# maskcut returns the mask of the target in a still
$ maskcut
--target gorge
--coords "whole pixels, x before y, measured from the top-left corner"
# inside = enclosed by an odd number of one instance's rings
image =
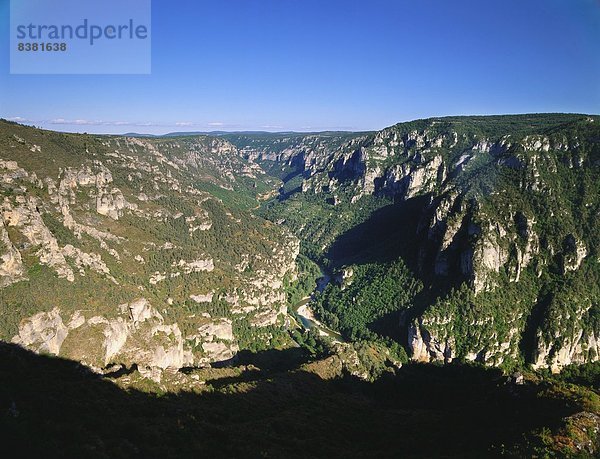
[[[530,115],[432,118],[401,123],[376,132],[174,134],[160,137],[64,134],[0,120],[0,339],[36,353],[67,359],[127,390],[159,392],[239,390],[272,378],[284,385],[301,370],[328,381],[347,378],[366,384],[402,376],[417,384],[440,364],[460,382],[464,373],[497,388],[501,379],[526,372],[528,385],[523,391],[537,391],[580,372],[598,372],[600,346],[600,117],[595,115],[535,114]],[[555,432],[562,419],[581,412],[587,429],[598,428],[596,381],[579,388],[587,404],[574,413],[557,409],[553,419]],[[36,360],[6,346],[7,362]],[[542,429],[537,419],[526,430]],[[214,381],[231,377],[231,385]]]

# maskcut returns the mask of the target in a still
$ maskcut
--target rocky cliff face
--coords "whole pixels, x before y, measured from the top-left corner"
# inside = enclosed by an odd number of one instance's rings
[[[251,214],[260,194],[275,187],[277,182],[265,174],[257,164],[245,160],[234,145],[223,139],[201,137],[154,140],[132,138],[61,134],[0,122],[0,306],[2,338],[35,350],[80,360],[101,370],[112,365],[138,366],[156,380],[162,371],[234,359],[241,342],[262,341],[266,345],[275,332],[283,330],[287,309],[283,278],[294,278],[300,242],[285,229]]]
[[[86,311],[77,310],[65,319],[58,307],[49,312],[41,312],[21,321],[17,335],[12,338],[12,342],[36,351],[61,356],[80,361],[99,372],[114,371],[115,365],[129,367],[135,364],[139,371],[160,382],[162,370],[176,371],[183,367],[199,366],[213,362],[222,362],[233,358],[239,349],[232,328],[232,321],[225,318],[204,317],[198,321],[196,331],[189,335],[184,335],[176,323],[167,324],[161,314],[143,297],[132,302],[119,305],[113,319],[97,315],[86,318]]]
[[[581,120],[582,134],[568,139],[568,134],[513,136],[506,135],[499,139],[480,141],[471,149],[485,155],[478,170],[471,174],[467,183],[459,181],[469,168],[448,173],[449,179],[441,183],[423,214],[417,237],[421,242],[419,269],[431,269],[428,260],[434,260],[433,268],[436,276],[448,277],[458,272],[468,281],[476,297],[467,302],[474,305],[492,301],[500,308],[512,310],[513,316],[497,317],[490,311],[484,311],[469,322],[471,337],[459,349],[452,343],[466,315],[460,309],[451,313],[440,308],[429,310],[411,325],[409,344],[417,360],[450,360],[457,357],[498,365],[508,358],[515,360],[525,351],[525,359],[537,367],[550,366],[554,372],[569,364],[598,360],[596,310],[599,299],[596,292],[586,295],[571,295],[561,304],[553,303],[556,309],[540,308],[540,317],[532,317],[532,310],[541,299],[532,297],[527,304],[508,305],[497,297],[507,284],[516,283],[515,297],[525,298],[545,283],[553,298],[558,294],[557,274],[574,273],[569,279],[583,279],[582,265],[587,263],[586,270],[597,272],[598,258],[589,258],[590,252],[597,253],[598,241],[599,182],[595,176],[599,167],[596,128],[590,120]],[[524,349],[523,337],[525,333],[535,333],[532,349]],[[481,181],[484,190],[473,190],[473,181]],[[584,202],[578,202],[576,188],[585,195]],[[464,152],[458,161],[462,167],[466,160]],[[505,301],[515,301],[508,294]]]
[[[599,240],[600,192],[599,119],[595,117],[571,115],[524,115],[515,117],[446,118],[403,123],[372,134],[347,138],[319,153],[312,163],[318,166],[303,165],[301,190],[305,197],[290,199],[290,209],[306,203],[326,220],[322,228],[343,227],[333,220],[351,219],[377,199],[418,204],[416,220],[416,231],[409,236],[417,255],[412,262],[417,275],[439,291],[440,297],[423,312],[414,310],[414,319],[408,326],[409,346],[416,360],[449,360],[462,358],[498,365],[508,360],[523,358],[537,366],[550,366],[556,369],[570,362],[598,360],[595,338],[600,331],[597,325],[570,328],[559,325],[561,313],[577,323],[584,323],[587,311],[597,311],[598,296],[595,292],[588,300],[574,295],[559,307],[573,312],[553,313],[543,306],[543,291],[555,292],[561,277],[582,279],[584,270],[597,273]],[[293,226],[297,234],[312,241],[317,233],[323,238],[324,252],[337,236],[330,231],[306,232],[313,222],[301,219]],[[465,281],[473,295],[458,301],[454,292],[446,293],[442,285],[457,287]],[[502,303],[501,292],[506,289],[511,293],[505,300],[515,304]],[[546,336],[552,328],[555,338]],[[456,333],[468,333],[467,340]]]
[[[215,138],[203,136],[154,139],[66,135],[1,123],[0,150],[0,300],[7,312],[2,327],[3,336],[40,351],[66,355],[76,333],[105,351],[94,355],[96,366],[136,363],[151,370],[231,359],[238,349],[258,341],[267,346],[286,322],[285,279],[294,279],[301,238],[313,256],[336,256],[330,250],[340,238],[362,231],[361,225],[382,209],[399,209],[384,234],[398,233],[406,241],[380,240],[372,244],[409,247],[398,252],[427,291],[426,299],[393,306],[403,309],[405,344],[416,361],[465,359],[498,366],[521,360],[556,370],[569,363],[598,360],[600,273],[598,257],[600,208],[599,118],[574,115],[525,115],[514,117],[441,118],[404,123],[373,133],[269,134],[233,134]],[[134,303],[142,297],[154,311],[140,329],[120,306]],[[278,196],[258,211],[260,204],[279,190]],[[360,247],[354,247],[354,263],[360,263]],[[38,292],[54,291],[47,299]]]

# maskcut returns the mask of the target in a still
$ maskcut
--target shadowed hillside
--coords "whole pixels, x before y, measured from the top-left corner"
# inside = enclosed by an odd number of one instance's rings
[[[507,451],[517,454],[529,452],[542,437],[527,433],[544,428],[559,429],[565,417],[580,412],[585,405],[597,400],[597,396],[584,389],[574,392],[573,386],[530,383],[521,386],[509,383],[497,371],[452,365],[445,367],[414,365],[404,367],[398,374],[371,384],[348,378],[325,380],[316,374],[332,364],[326,361],[314,362],[291,371],[286,368],[287,354],[297,351],[281,351],[281,355],[256,356],[255,360],[263,369],[254,368],[251,379],[245,371],[240,377],[206,381],[206,388],[201,394],[192,392],[150,394],[131,389],[125,390],[72,361],[36,355],[13,345],[1,345],[0,350],[0,413],[3,450],[20,451],[24,456],[97,457],[360,457],[481,457],[499,454],[510,445],[520,444]]]

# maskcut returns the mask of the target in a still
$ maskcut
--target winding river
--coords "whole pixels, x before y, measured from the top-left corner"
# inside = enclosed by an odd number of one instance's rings
[[[313,295],[304,298],[293,307],[293,309],[300,319],[302,326],[307,330],[314,328],[317,329],[321,336],[327,336],[338,342],[345,342],[344,338],[338,333],[330,329],[320,322],[315,316],[311,308],[311,304],[313,300]],[[326,274],[322,271],[322,276],[317,280],[315,292],[322,292],[331,280],[330,276]]]

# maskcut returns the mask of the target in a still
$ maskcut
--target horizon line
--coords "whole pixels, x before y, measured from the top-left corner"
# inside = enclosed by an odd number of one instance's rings
[[[32,120],[17,116],[4,118],[0,115],[0,120],[24,126],[55,132],[69,134],[90,134],[104,136],[128,136],[133,137],[140,136],[153,137],[176,136],[241,134],[304,134],[337,133],[355,134],[376,132],[404,123],[436,119],[478,117],[520,116],[549,115],[600,116],[600,114],[571,112],[523,112],[521,113],[502,113],[438,115],[406,119],[374,129],[353,129],[346,127],[323,127],[291,129],[271,130],[267,128],[247,129],[240,128],[236,129],[228,129],[224,122],[221,129],[189,131],[166,130],[162,133],[137,132],[133,131],[121,132],[98,132],[78,130],[63,130],[50,127],[56,125],[79,126],[79,128],[101,126],[164,127],[177,127],[178,123],[170,124],[102,121],[94,122],[82,122],[86,120],[74,120],[70,123],[63,119],[51,120]]]

